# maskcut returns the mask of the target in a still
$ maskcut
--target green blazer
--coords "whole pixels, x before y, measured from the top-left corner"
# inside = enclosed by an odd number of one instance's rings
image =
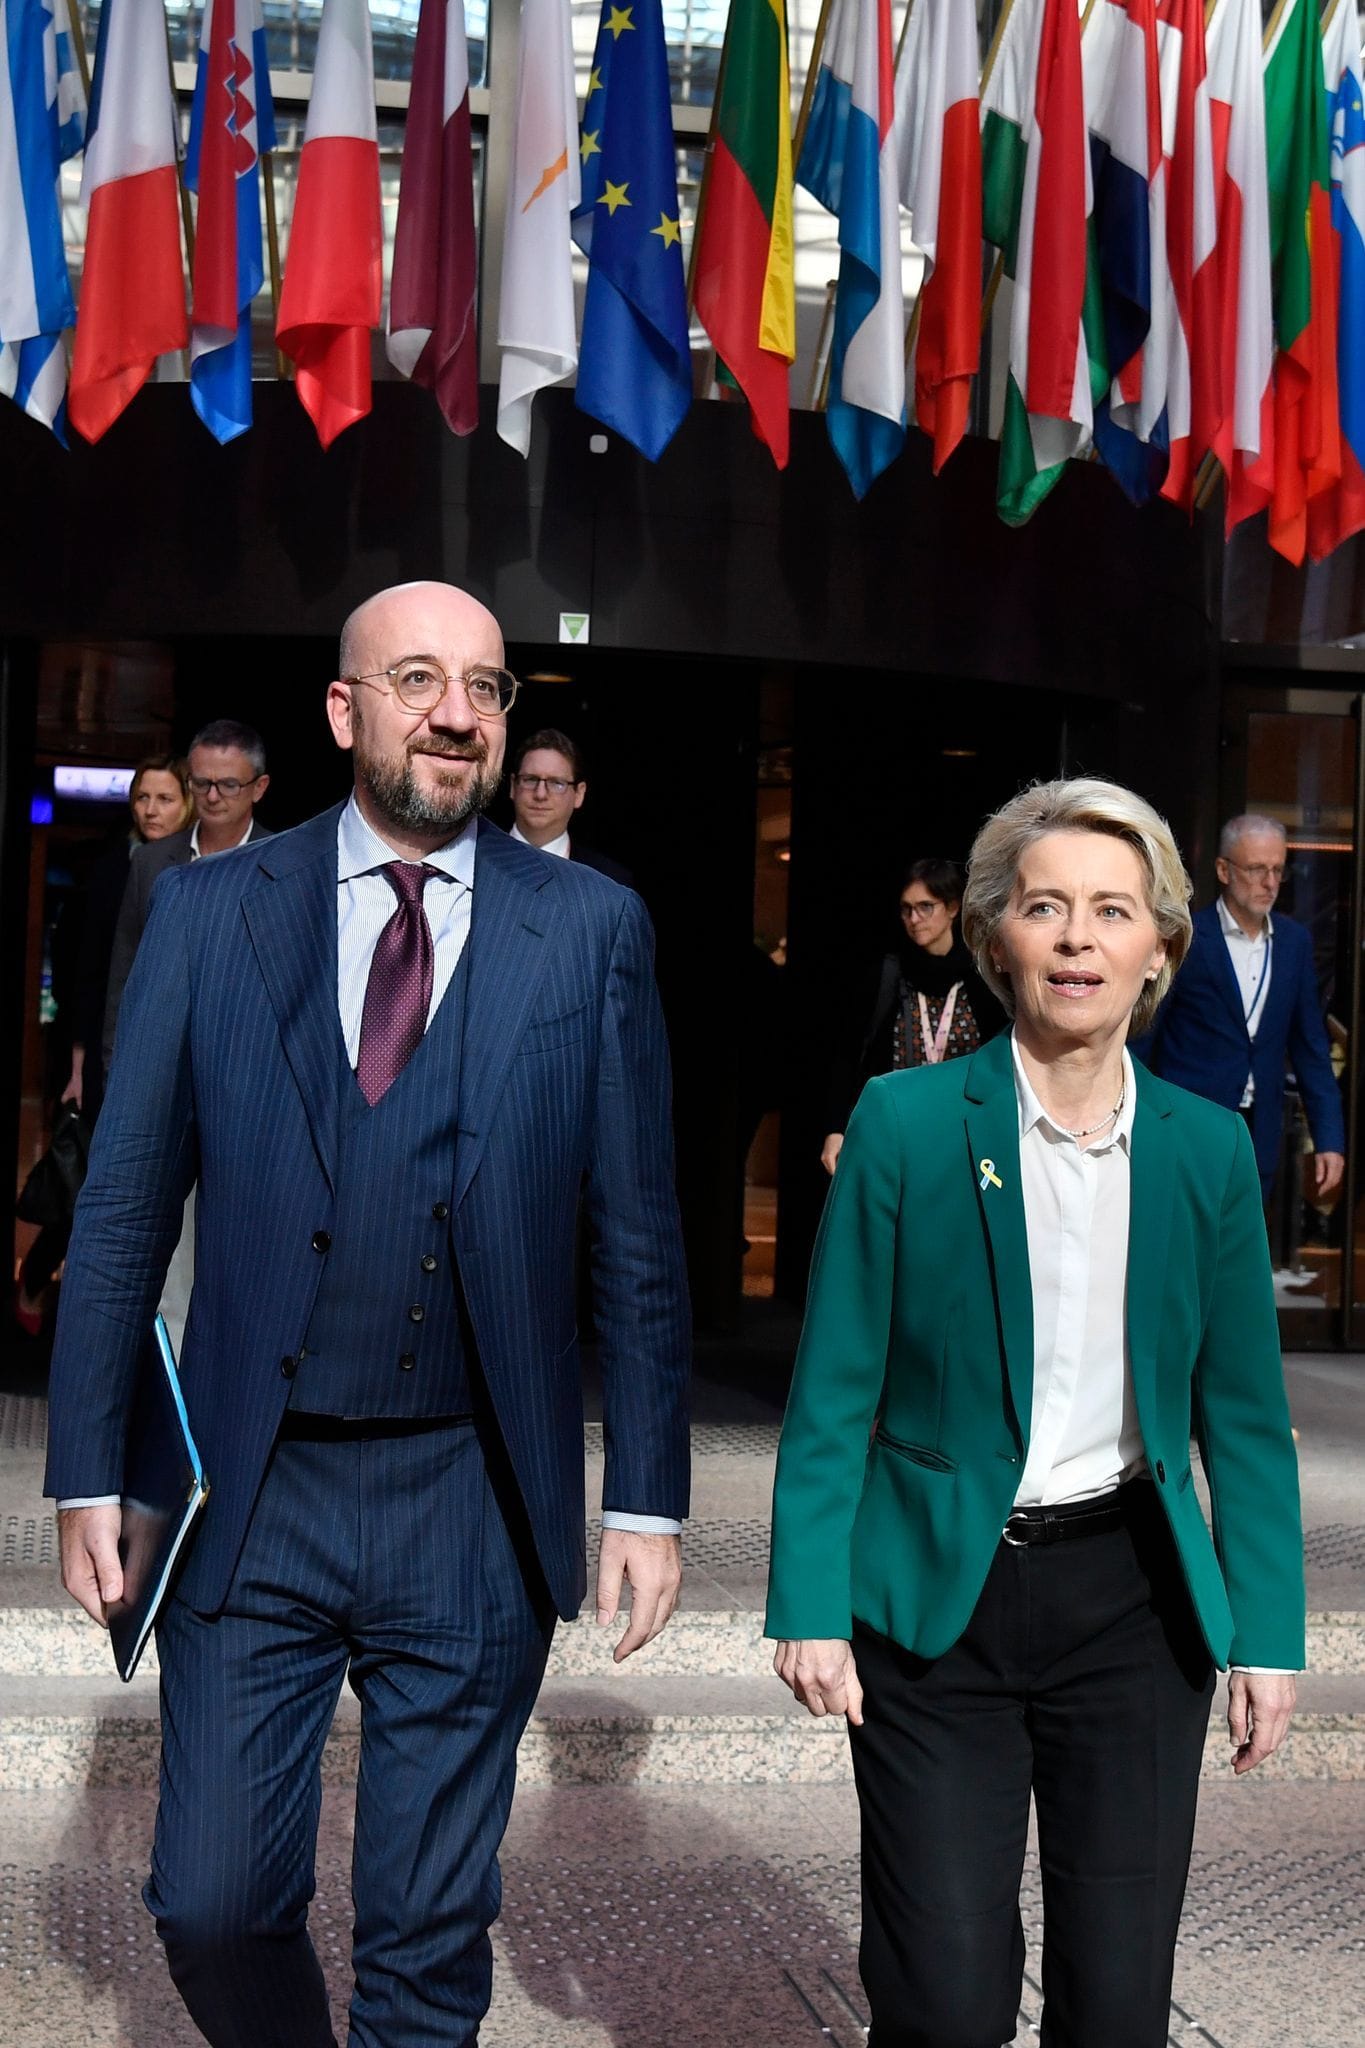
[[[917,1654],[934,1658],[952,1645],[970,1620],[1020,1481],[1032,1419],[1033,1304],[1019,1163],[1019,1116],[1009,1034],[1001,1034],[972,1057],[871,1080],[851,1119],[823,1218],[776,1473],[767,1634],[779,1638],[849,1638],[854,1617]],[[1298,1669],[1304,1662],[1304,1592],[1296,1459],[1286,1402],[1259,1181],[1249,1134],[1241,1117],[1136,1068],[1138,1092],[1132,1135],[1127,1322],[1135,1402],[1149,1468],[1172,1529],[1201,1628],[1215,1661]],[[1189,1445],[1194,1431],[1213,1499],[1211,1535],[1192,1483]]]

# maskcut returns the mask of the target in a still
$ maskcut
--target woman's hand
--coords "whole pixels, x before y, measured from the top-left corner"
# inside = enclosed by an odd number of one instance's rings
[[[826,1137],[820,1156],[821,1162],[827,1173],[832,1177],[844,1142],[843,1133],[833,1132]]]
[[[85,1056],[85,1048],[77,1043],[72,1050],[72,1063],[69,1077],[59,1099],[62,1104],[72,1100],[79,1111],[83,1106],[83,1071]]]
[[[1289,1727],[1296,1699],[1296,1682],[1293,1674],[1232,1671],[1228,1680],[1228,1723],[1230,1739],[1235,1746],[1233,1770],[1238,1776],[1257,1767],[1280,1746]]]
[[[812,1715],[845,1714],[851,1724],[862,1726],[862,1691],[850,1642],[840,1639],[804,1639],[779,1642],[774,1660],[774,1671]]]

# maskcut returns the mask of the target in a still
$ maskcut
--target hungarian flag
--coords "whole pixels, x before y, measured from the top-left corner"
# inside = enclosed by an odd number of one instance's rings
[[[1168,272],[1176,315],[1171,325],[1168,382],[1169,467],[1161,495],[1192,512],[1197,473],[1214,442],[1223,408],[1218,319],[1218,255],[1213,130],[1206,50],[1203,0],[1158,0],[1157,21],[1163,124],[1166,142]]]
[[[727,27],[708,178],[698,232],[694,273],[694,308],[723,365],[748,400],[754,431],[768,446],[779,469],[786,466],[789,453],[789,367],[795,356],[794,251],[786,0],[733,0]]]
[[[1331,172],[1322,40],[1315,0],[1287,0],[1264,59],[1272,266],[1277,350],[1274,385],[1274,442],[1268,536],[1272,547],[1292,563],[1301,563],[1306,552],[1308,507],[1313,497],[1336,486],[1341,472],[1336,355],[1336,280],[1331,219]]]
[[[938,473],[966,431],[972,383],[979,364],[981,315],[981,144],[978,89],[979,60],[975,0],[915,0],[897,75],[897,115],[901,203],[911,212],[913,238],[925,257],[926,270],[914,322],[913,381],[915,418],[934,443],[934,471]]]
[[[478,418],[476,295],[477,270],[467,48],[463,0],[422,0],[414,52],[390,290],[388,358],[401,373],[434,393],[449,427],[458,435],[473,432]]]
[[[312,419],[323,447],[371,409],[370,331],[381,324],[382,228],[372,46],[368,0],[324,0],[277,329],[278,346],[295,364],[298,395]]]
[[[578,362],[571,259],[570,216],[580,196],[580,161],[569,0],[522,0],[516,121],[506,207],[498,339],[501,361],[498,412],[498,435],[525,458],[529,448],[532,403],[537,390],[573,377]]]
[[[1214,150],[1214,180],[1217,221],[1216,284],[1221,380],[1220,422],[1212,444],[1226,476],[1225,519],[1227,531],[1268,504],[1274,442],[1273,397],[1274,333],[1260,0],[1219,0],[1205,31]]]
[[[1011,524],[1024,523],[1057,481],[1066,460],[1089,445],[1093,418],[1093,391],[1108,382],[1101,365],[1093,371],[1085,324],[1088,225],[1092,194],[1083,98],[1079,19],[1074,0],[1017,0],[1004,20],[991,74],[982,96],[983,216],[984,237],[1001,249],[1006,273],[1014,279],[1008,370],[997,501],[1001,517]],[[1102,365],[1102,337],[1092,344]]]
[[[106,0],[101,10],[81,194],[88,210],[85,256],[68,398],[68,418],[84,439],[97,442],[130,403],[163,353],[186,347],[188,340],[185,282],[181,256],[175,111],[167,62],[162,0]]]
[[[1339,0],[1324,35],[1324,57],[1331,140],[1332,218],[1339,287],[1337,352],[1341,474],[1339,483],[1311,499],[1308,513],[1310,554],[1318,561],[1365,526],[1365,110],[1362,106],[1361,32],[1355,0]]]

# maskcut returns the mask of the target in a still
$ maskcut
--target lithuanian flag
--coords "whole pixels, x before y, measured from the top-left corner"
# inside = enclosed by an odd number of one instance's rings
[[[789,450],[789,367],[795,356],[794,259],[788,56],[785,0],[732,0],[694,270],[694,305],[721,361],[749,401],[755,433],[768,445],[779,468],[787,466]]]

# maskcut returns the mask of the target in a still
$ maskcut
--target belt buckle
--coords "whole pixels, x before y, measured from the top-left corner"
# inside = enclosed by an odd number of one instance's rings
[[[1002,1531],[1002,1539],[1012,1547],[1027,1547],[1029,1540],[1027,1536],[1011,1534],[1012,1526],[1016,1524],[1026,1530],[1030,1525],[1027,1516],[1017,1509],[1009,1517]]]

